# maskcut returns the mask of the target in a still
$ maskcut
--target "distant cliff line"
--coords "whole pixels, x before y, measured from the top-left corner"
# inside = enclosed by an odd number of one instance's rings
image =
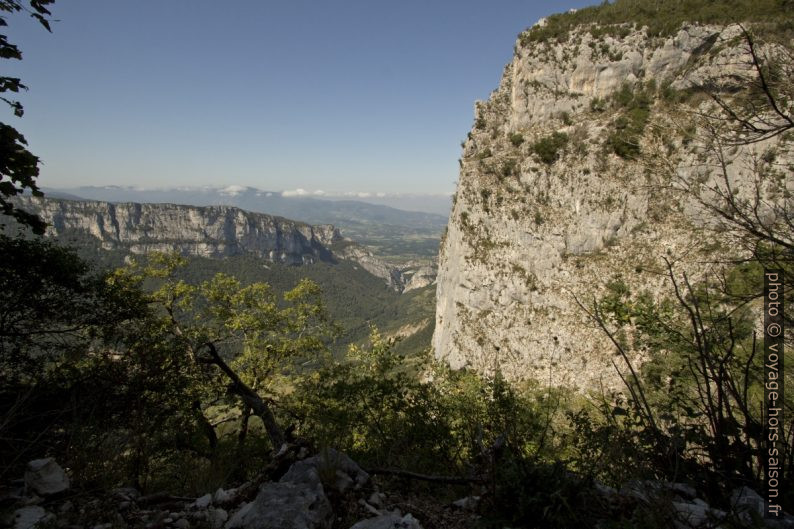
[[[178,252],[183,255],[211,258],[223,258],[238,255],[251,255],[271,262],[289,265],[306,265],[318,262],[334,263],[341,259],[355,262],[371,274],[382,279],[392,289],[402,291],[407,285],[401,271],[381,261],[365,248],[342,236],[338,228],[332,225],[314,225],[262,213],[254,213],[230,206],[192,206],[172,204],[121,203],[28,197],[14,199],[21,208],[39,215],[48,225],[47,236],[61,238],[78,235],[86,235],[95,239],[103,249],[124,251],[134,254],[144,254],[152,252]]]
[[[54,237],[60,237],[74,231],[90,235],[97,239],[104,249],[122,249],[139,255],[155,251],[176,251],[184,255],[218,258],[244,254],[251,254],[269,261],[292,265],[334,260],[330,245],[343,239],[338,229],[331,225],[315,226],[265,214],[253,213],[229,206],[214,206],[200,207],[171,204],[110,203],[105,202],[25,197],[18,200],[21,207],[37,214],[49,225],[47,235]]]

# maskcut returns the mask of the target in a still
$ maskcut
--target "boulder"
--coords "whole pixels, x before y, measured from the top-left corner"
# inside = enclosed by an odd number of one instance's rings
[[[726,513],[709,507],[705,502],[699,503],[690,503],[673,501],[671,504],[676,514],[676,518],[673,525],[678,529],[717,527],[721,521],[725,519]]]
[[[221,508],[210,508],[207,512],[207,520],[211,529],[221,529],[227,521],[229,516],[227,511]]]
[[[734,490],[731,495],[731,505],[743,520],[747,521],[751,521],[753,517],[753,513],[759,517],[763,517],[765,510],[765,501],[759,494],[750,488],[745,486]]]
[[[742,522],[749,524],[762,520],[767,527],[776,528],[794,528],[794,517],[782,511],[778,518],[765,518],[765,514],[769,504],[754,490],[746,486],[735,489],[731,495],[731,505],[734,511]]]
[[[354,461],[346,455],[333,449],[329,448],[322,453],[293,464],[287,473],[281,478],[281,482],[301,480],[300,476],[307,475],[308,469],[315,469],[317,474],[325,486],[333,489],[340,493],[345,493],[352,489],[358,490],[369,481],[369,475]]]
[[[213,498],[212,494],[208,493],[196,499],[190,506],[190,508],[195,509],[201,510],[206,509],[212,504]]]
[[[232,489],[226,490],[222,488],[218,488],[213,495],[212,499],[212,503],[216,505],[223,505],[233,503],[236,496],[237,489]]]
[[[697,491],[690,485],[682,483],[675,483],[663,481],[645,480],[631,480],[623,485],[620,491],[620,494],[649,504],[654,498],[670,498],[677,497],[685,501],[694,500],[697,496]],[[596,488],[601,490],[597,484]]]
[[[28,463],[24,478],[26,486],[37,494],[44,496],[56,494],[64,491],[68,489],[70,485],[68,477],[62,468],[51,458],[32,460]]]
[[[476,510],[480,502],[480,496],[468,496],[452,502],[453,506],[460,509],[474,511]]]
[[[13,520],[13,525],[14,529],[31,529],[38,524],[47,522],[53,519],[53,515],[40,506],[26,506],[14,511]]]
[[[325,494],[317,469],[310,465],[301,465],[304,461],[293,465],[281,480],[275,483],[271,482],[263,485],[254,501],[246,505],[237,512],[225,526],[226,529],[330,529],[333,521],[333,513],[331,505]]]

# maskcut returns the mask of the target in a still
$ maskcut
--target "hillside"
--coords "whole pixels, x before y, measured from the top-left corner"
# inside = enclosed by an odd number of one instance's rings
[[[432,276],[422,276],[422,267],[395,268],[376,257],[366,248],[342,236],[338,229],[329,225],[316,226],[226,206],[191,207],[168,204],[111,203],[73,200],[25,198],[21,202],[27,210],[36,212],[50,225],[47,235],[62,244],[73,247],[84,257],[104,268],[115,268],[123,265],[130,256],[159,252],[177,252],[190,258],[188,267],[182,272],[185,279],[204,281],[221,272],[232,275],[245,284],[261,281],[272,285],[276,292],[286,292],[304,278],[312,279],[320,286],[331,316],[343,332],[332,349],[340,353],[349,345],[367,339],[371,325],[375,325],[387,336],[407,338],[396,347],[402,353],[416,353],[428,347],[432,332],[435,288]]]
[[[180,276],[189,281],[204,281],[221,272],[236,277],[244,284],[264,282],[272,286],[275,292],[285,292],[292,288],[302,279],[307,278],[317,283],[322,291],[322,298],[334,322],[339,325],[342,332],[331,349],[338,353],[344,352],[349,344],[360,343],[368,337],[373,324],[387,337],[400,337],[395,349],[402,354],[412,355],[428,349],[433,328],[435,301],[435,285],[426,286],[401,294],[385,287],[381,279],[372,275],[352,261],[343,260],[336,263],[320,262],[307,266],[296,267],[279,264],[266,264],[248,254],[224,259],[193,258]]]
[[[343,237],[337,228],[331,225],[315,226],[274,216],[248,212],[231,206],[215,206],[199,207],[165,204],[114,203],[57,199],[22,197],[17,202],[25,209],[36,213],[49,224],[48,235],[78,246],[97,241],[103,249],[138,254],[175,251],[184,255],[217,258],[239,255],[252,255],[271,262],[292,265],[308,264],[321,261],[334,262],[338,259],[352,260],[396,291],[424,286],[425,282],[411,284],[410,278],[403,275],[403,269],[410,277],[416,270],[411,267],[400,269],[376,257],[367,249]]]

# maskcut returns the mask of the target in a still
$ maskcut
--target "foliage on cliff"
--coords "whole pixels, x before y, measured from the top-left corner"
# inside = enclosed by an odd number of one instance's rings
[[[569,32],[576,27],[588,27],[595,34],[627,35],[630,28],[646,28],[649,36],[663,37],[675,34],[683,23],[718,24],[729,24],[738,22],[763,23],[771,33],[778,35],[791,35],[794,30],[794,21],[790,15],[794,5],[791,0],[742,0],[738,1],[720,0],[615,0],[611,2],[605,1],[599,5],[548,16],[544,24],[532,27],[520,35],[520,42],[524,45],[534,42],[552,41],[561,42],[567,40]]]

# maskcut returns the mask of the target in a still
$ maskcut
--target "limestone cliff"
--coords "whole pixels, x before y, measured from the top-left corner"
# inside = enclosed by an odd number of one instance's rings
[[[401,290],[404,283],[400,271],[380,261],[367,250],[342,236],[337,228],[331,225],[315,226],[279,217],[249,212],[230,206],[199,207],[169,204],[116,203],[23,197],[19,199],[21,208],[36,213],[49,224],[48,236],[58,237],[78,235],[93,237],[105,249],[118,249],[137,254],[174,251],[187,255],[217,258],[243,254],[251,254],[269,261],[292,265],[302,265],[322,261],[332,262],[336,259],[345,259],[357,262],[370,273],[383,279],[390,288]],[[335,253],[332,248],[345,248],[344,252]]]
[[[463,146],[459,183],[439,263],[434,354],[454,367],[468,366],[485,373],[498,367],[509,379],[533,378],[545,383],[590,387],[618,383],[612,363],[614,349],[579,306],[577,300],[588,305],[610,280],[629,279],[652,292],[661,290],[664,277],[661,257],[668,256],[696,270],[727,242],[712,232],[711,256],[690,249],[702,247],[703,228],[711,222],[697,202],[674,190],[677,179],[701,178],[704,185],[716,178],[705,166],[696,116],[709,110],[709,101],[694,90],[718,78],[728,83],[748,72],[748,59],[738,26],[685,25],[668,37],[648,36],[644,30],[628,25],[601,32],[597,27],[575,27],[562,39],[533,39],[533,28],[521,35],[499,85],[488,101],[475,103],[475,123]],[[726,171],[738,190],[751,179],[743,167],[786,139],[777,138],[731,149]]]

